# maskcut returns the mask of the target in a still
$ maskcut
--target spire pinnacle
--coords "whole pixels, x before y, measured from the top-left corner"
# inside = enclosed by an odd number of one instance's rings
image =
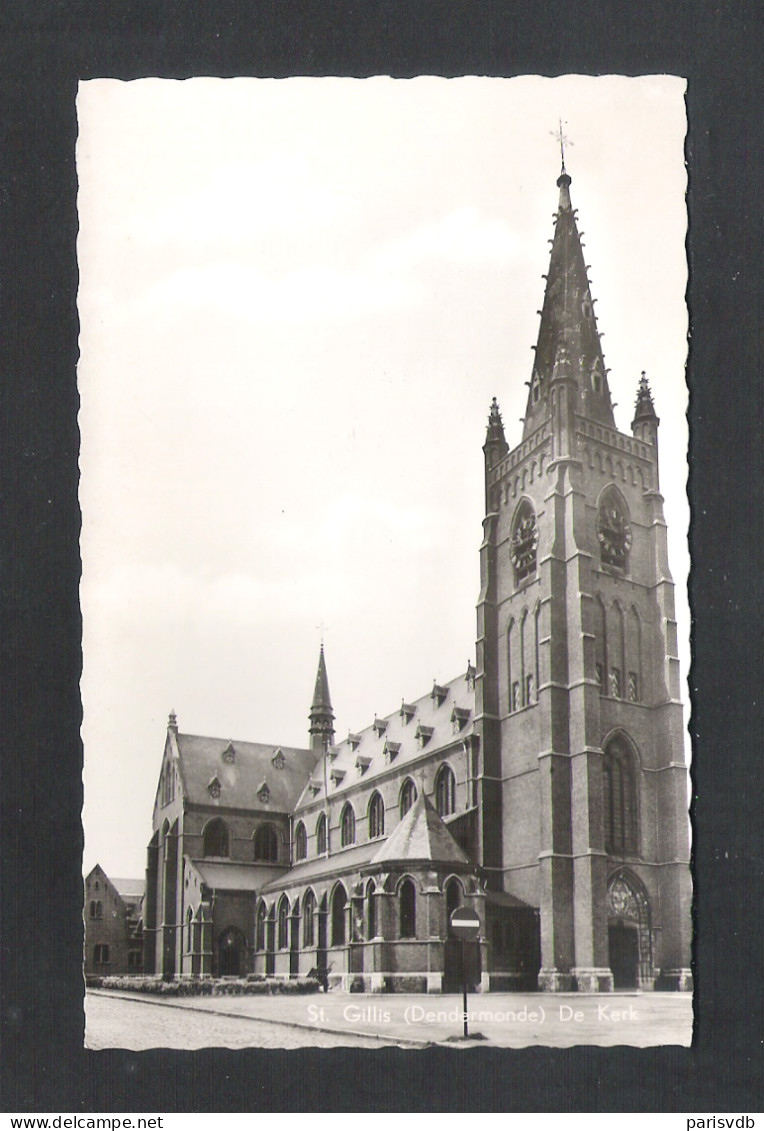
[[[310,721],[309,733],[311,737],[311,749],[320,752],[334,740],[334,714],[332,709],[325,658],[323,642],[320,647],[319,659],[312,704],[309,715]]]
[[[614,428],[613,410],[607,379],[607,375],[582,246],[569,191],[571,179],[565,168],[565,146],[572,144],[563,132],[561,119],[559,132],[554,135],[560,143],[562,171],[556,183],[560,191],[545,291],[524,424],[524,437],[531,435],[550,415],[549,387],[555,373],[566,372],[575,382],[572,409],[601,424]]]
[[[649,384],[645,371],[642,371],[638,385],[635,406],[635,410],[634,423],[645,420],[657,421],[657,417]]]

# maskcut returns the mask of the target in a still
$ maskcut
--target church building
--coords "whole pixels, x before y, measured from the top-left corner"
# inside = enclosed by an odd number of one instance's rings
[[[330,984],[363,991],[447,992],[461,985],[461,944],[449,934],[449,915],[460,905],[477,912],[481,935],[467,956],[473,988],[595,992],[626,988],[690,989],[691,895],[687,777],[673,588],[659,480],[658,418],[645,374],[638,382],[631,432],[617,429],[589,283],[564,162],[551,253],[521,442],[510,449],[496,399],[490,407],[484,451],[485,495],[475,659],[452,679],[339,740],[335,732],[326,660],[321,646],[305,749],[185,735],[170,715],[148,851],[144,913],[144,971],[166,977],[259,974],[291,978],[326,969]]]

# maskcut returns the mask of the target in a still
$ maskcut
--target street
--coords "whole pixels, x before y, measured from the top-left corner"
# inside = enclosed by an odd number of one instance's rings
[[[121,1047],[135,1050],[159,1047],[190,1049],[208,1047],[352,1047],[373,1048],[395,1045],[422,1047],[434,1043],[451,1043],[464,1047],[461,995],[366,995],[335,992],[305,996],[233,996],[163,999],[101,991],[86,992],[86,1047],[93,1049]],[[692,995],[676,993],[596,995],[501,994],[471,995],[468,1002],[470,1042],[481,1046],[522,1048],[531,1045],[566,1047],[582,1044],[603,1046],[628,1045],[643,1047],[670,1044],[689,1046],[692,1035]]]

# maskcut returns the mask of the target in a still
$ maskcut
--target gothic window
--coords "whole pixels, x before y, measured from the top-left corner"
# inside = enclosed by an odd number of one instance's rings
[[[303,905],[303,947],[312,947],[314,944],[314,926],[315,904],[315,898],[312,890],[308,890],[304,896]]]
[[[279,903],[278,912],[277,939],[277,945],[278,949],[285,949],[288,945],[288,934],[289,904],[287,899],[284,895]]]
[[[304,860],[307,855],[307,835],[305,827],[301,820],[297,825],[295,831],[295,858],[297,861]]]
[[[278,859],[278,834],[271,824],[263,824],[258,827],[253,837],[254,849],[254,859],[261,862],[276,863]]]
[[[400,938],[413,938],[416,934],[416,895],[414,883],[408,878],[401,883],[399,890],[399,918],[400,928],[399,932]]]
[[[341,885],[337,885],[332,898],[331,913],[331,928],[332,930],[331,941],[332,946],[344,945],[346,940],[345,919],[346,918],[345,911],[347,900],[346,894]]]
[[[375,790],[370,800],[368,809],[369,839],[373,839],[384,834],[384,804],[381,795]]]
[[[614,739],[606,747],[603,757],[603,808],[605,849],[610,854],[634,853],[637,849],[637,806],[634,762],[630,752],[622,740]]]
[[[203,856],[208,857],[228,857],[230,853],[229,831],[224,821],[220,817],[210,821],[205,827],[203,835]]]
[[[604,670],[602,662],[597,661],[595,664],[595,676],[597,684],[599,688],[600,694],[604,695],[606,693],[606,689],[604,685]]]
[[[366,892],[367,906],[367,914],[366,935],[367,939],[371,939],[377,936],[376,915],[375,886],[374,881],[369,881]]]
[[[317,855],[322,855],[326,853],[327,849],[327,834],[326,817],[324,813],[321,813],[318,819],[316,827]]]
[[[596,523],[596,532],[600,550],[600,558],[603,565],[624,571],[628,569],[629,552],[632,541],[632,532],[626,508],[622,498],[615,488],[609,488],[603,495],[599,505]]]
[[[343,808],[341,816],[341,843],[342,847],[352,845],[355,841],[355,818],[353,809],[349,801]]]
[[[610,673],[610,695],[615,698],[619,698],[621,695],[621,673],[619,667],[612,667]]]
[[[455,777],[453,771],[449,765],[443,764],[438,771],[435,784],[437,813],[443,818],[455,812]]]
[[[99,919],[102,917],[102,904],[100,900],[98,901],[91,901],[90,906],[90,918]]]
[[[403,818],[415,801],[417,796],[416,786],[411,778],[407,778],[404,782],[401,788],[399,805],[401,818]]]
[[[631,671],[628,675],[628,698],[630,702],[636,703],[640,701],[639,696],[639,692],[638,677],[636,672]]]
[[[447,919],[450,921],[450,915],[461,905],[463,898],[463,891],[459,882],[456,878],[452,878],[447,882],[445,890]]]
[[[533,701],[533,675],[529,673],[526,677],[526,685],[525,689],[526,693],[526,705],[530,705]]]
[[[514,712],[520,709],[520,685],[519,681],[515,681],[512,683],[511,710]]]
[[[265,904],[261,903],[258,909],[256,923],[256,937],[255,941],[256,949],[261,950],[265,949],[266,910]]]
[[[515,572],[515,585],[519,584],[526,579],[533,576],[536,571],[538,532],[535,515],[532,504],[525,498],[519,505],[514,517],[510,539],[510,554]]]

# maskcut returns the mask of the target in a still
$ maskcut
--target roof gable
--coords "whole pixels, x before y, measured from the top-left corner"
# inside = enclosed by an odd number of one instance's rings
[[[316,754],[308,749],[292,748],[276,744],[265,744],[182,734],[175,736],[186,799],[192,803],[214,807],[263,809],[270,812],[287,813],[291,811],[305,788],[315,764]]]

